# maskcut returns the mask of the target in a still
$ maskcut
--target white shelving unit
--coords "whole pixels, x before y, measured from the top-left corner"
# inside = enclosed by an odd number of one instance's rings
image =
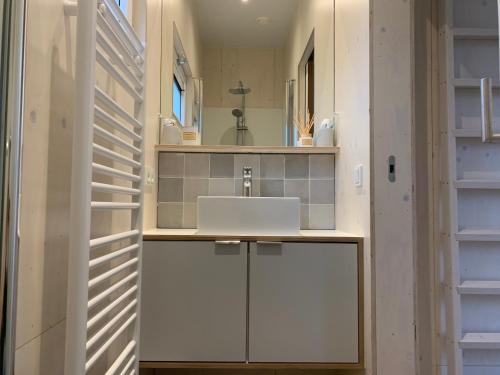
[[[500,149],[500,145],[483,144],[481,140],[481,119],[480,78],[491,77],[494,83],[494,101],[498,101],[499,76],[498,13],[496,0],[447,0],[442,2],[441,14],[443,19],[441,38],[444,53],[440,79],[443,114],[442,121],[443,171],[442,188],[444,199],[442,203],[443,260],[442,288],[445,305],[445,326],[442,330],[446,362],[442,364],[441,374],[454,375],[487,375],[500,374],[500,333],[491,316],[496,311],[500,317],[500,264],[495,265],[495,254],[500,251],[500,214],[496,213],[496,207],[500,207]],[[492,272],[492,268],[498,269],[498,273]],[[500,107],[496,105],[499,114]]]

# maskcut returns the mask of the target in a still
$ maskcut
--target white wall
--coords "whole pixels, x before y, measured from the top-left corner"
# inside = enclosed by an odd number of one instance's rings
[[[286,69],[285,67],[286,79],[295,79],[297,82],[296,86],[298,89],[298,68],[310,37],[314,29],[315,39],[315,114],[319,123],[324,119],[333,117],[334,87],[334,0],[300,0],[298,4],[297,10],[290,34],[285,54]],[[298,110],[298,96],[296,91],[296,100],[295,109]]]
[[[341,115],[337,130],[337,140],[341,150],[336,157],[336,228],[342,231],[359,234],[365,237],[364,253],[365,270],[365,350],[368,373],[371,373],[371,279],[370,234],[370,76],[370,63],[369,47],[370,41],[369,16],[369,0],[336,0],[335,9],[335,111]],[[353,178],[354,170],[357,165],[363,165],[364,174],[363,176],[364,186],[360,188],[355,188]]]

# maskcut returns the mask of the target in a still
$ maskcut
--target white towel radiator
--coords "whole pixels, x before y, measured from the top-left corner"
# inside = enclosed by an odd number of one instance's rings
[[[67,15],[77,15],[76,96],[72,175],[71,225],[66,342],[65,375],[80,375],[88,373],[117,374],[138,374],[138,350],[142,231],[142,209],[144,161],[143,154],[145,47],[114,0],[80,0],[77,5],[66,6]],[[97,85],[96,75],[103,75],[107,90],[110,86],[117,95],[116,99]],[[121,230],[116,230],[116,220],[120,220]]]

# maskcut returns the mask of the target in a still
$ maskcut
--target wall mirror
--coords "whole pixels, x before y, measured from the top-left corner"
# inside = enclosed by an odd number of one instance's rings
[[[295,146],[299,136],[292,123],[299,118],[306,120],[309,115],[315,119],[315,128],[325,121],[331,121],[334,115],[334,0],[163,0],[162,35],[162,122],[160,136],[160,144],[175,144],[177,138],[171,130],[173,123],[184,132],[184,144],[259,146]]]

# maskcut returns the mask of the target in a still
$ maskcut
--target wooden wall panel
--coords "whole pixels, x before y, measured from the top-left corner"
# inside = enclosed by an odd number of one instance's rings
[[[372,224],[373,278],[375,313],[375,343],[376,373],[381,375],[392,374],[412,375],[416,373],[415,312],[414,214],[414,195],[413,188],[414,178],[413,133],[414,129],[413,104],[413,1],[376,0],[372,2],[371,36],[372,40],[371,74],[372,140]],[[388,178],[388,159],[392,154],[396,159],[396,182],[390,182]]]
[[[247,95],[246,102],[248,108],[283,108],[284,104],[285,79],[283,50],[279,48],[275,49],[269,48],[214,48],[203,49],[203,75],[205,87],[205,107],[235,108],[241,106],[241,97],[230,94],[228,90],[238,86],[238,81],[242,80],[245,86],[251,88],[252,92]]]

